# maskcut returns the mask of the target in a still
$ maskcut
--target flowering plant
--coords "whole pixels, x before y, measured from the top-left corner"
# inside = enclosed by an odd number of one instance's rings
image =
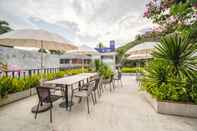
[[[144,18],[145,17],[152,20],[153,22],[158,24],[164,28],[164,32],[168,33],[184,31],[186,30],[189,31],[194,30],[190,27],[194,27],[197,28],[196,26],[197,20],[197,0],[151,0],[146,6],[144,14]]]

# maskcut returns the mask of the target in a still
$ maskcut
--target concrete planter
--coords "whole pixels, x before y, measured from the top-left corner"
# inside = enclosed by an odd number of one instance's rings
[[[138,75],[139,76],[143,74],[141,73],[121,73],[122,75],[127,76],[137,76]]]
[[[157,112],[163,114],[173,115],[189,117],[193,117],[197,118],[197,105],[194,104],[173,102],[164,102],[158,101],[149,94],[150,93],[145,92],[143,93],[146,99],[151,105],[155,110]]]
[[[9,95],[4,98],[0,98],[0,106],[1,106],[14,102],[19,100],[30,96],[36,94],[36,89],[34,88],[30,89],[28,89],[24,91],[11,94],[7,94]]]

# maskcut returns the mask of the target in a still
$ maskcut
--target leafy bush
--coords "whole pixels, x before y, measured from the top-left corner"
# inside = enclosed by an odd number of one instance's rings
[[[197,51],[197,44],[193,44],[189,43],[188,36],[189,35],[182,36],[179,34],[175,33],[175,34],[168,35],[165,37],[161,38],[161,44],[158,45],[152,55],[156,58],[159,59],[166,61],[169,65],[169,72],[173,73],[174,76],[179,77],[185,76],[189,78],[190,79],[194,77],[194,74],[197,70],[197,55],[195,54]]]
[[[3,77],[1,78],[0,79],[0,96],[3,97],[7,95],[8,93],[9,86],[10,88],[11,86],[11,79],[8,77]]]
[[[64,77],[65,73],[62,71],[58,72],[57,72],[55,77],[58,78]]]
[[[106,64],[99,60],[96,60],[95,63],[95,69],[99,74],[101,76],[105,79],[109,79],[113,74],[113,72],[111,68]]]
[[[19,78],[13,78],[12,81],[12,88],[10,88],[14,91],[12,92],[8,92],[10,93],[23,91],[25,88],[25,82],[23,78],[17,79]]]
[[[138,68],[140,67],[122,67],[121,70],[121,72],[126,73],[142,73],[143,72],[143,68],[142,67]]]
[[[70,70],[60,71],[55,73],[51,73],[39,75],[32,75],[31,77],[27,77],[15,78],[7,77],[5,76],[0,78],[0,97],[5,97],[7,94],[12,93],[20,92],[21,91],[32,88],[40,84],[41,77],[44,80],[52,80],[58,78],[64,77],[65,74],[72,75],[78,74],[83,72],[82,71],[81,69],[68,69]],[[84,72],[88,72],[88,69],[84,69]]]
[[[163,101],[168,100],[168,101],[187,102],[192,102],[197,104],[197,56],[193,54],[195,54],[197,49],[195,45],[190,44],[187,38],[189,37],[185,36],[181,36],[177,34],[172,34],[170,35],[165,37],[161,39],[161,44],[157,46],[155,51],[153,53],[154,59],[145,67],[144,76],[140,81],[141,89],[145,90],[151,94],[151,95],[159,100]]]
[[[40,77],[42,76],[38,75],[34,75],[30,77],[26,77],[25,80],[26,89],[32,88],[40,84]]]
[[[86,73],[84,72],[88,72],[88,69],[84,68],[83,70],[81,69],[72,69],[66,70],[63,72],[67,75],[74,75],[79,74],[83,72]]]

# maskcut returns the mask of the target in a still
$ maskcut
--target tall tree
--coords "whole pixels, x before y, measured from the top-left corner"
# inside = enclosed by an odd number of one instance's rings
[[[9,26],[9,25],[6,21],[0,20],[0,34],[2,34],[8,32],[12,30]]]

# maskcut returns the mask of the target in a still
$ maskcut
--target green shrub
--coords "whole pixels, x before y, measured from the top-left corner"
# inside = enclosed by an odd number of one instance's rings
[[[110,76],[113,76],[113,72],[111,68],[106,64],[105,65],[102,61],[99,67],[99,70],[98,70],[100,77],[101,75],[104,79],[108,79],[112,77]]]
[[[11,88],[11,78],[7,77],[1,77],[0,80],[0,97],[4,97],[8,94],[8,90],[10,86]]]
[[[194,43],[194,45],[190,44],[187,38],[189,37],[185,36],[181,36],[177,34],[172,34],[161,39],[161,44],[159,44],[156,48],[153,53],[153,60],[147,64],[146,68],[145,66],[144,76],[140,81],[140,86],[142,90],[146,90],[148,92],[154,97],[159,100],[163,101],[168,100],[168,101],[185,102],[192,102],[197,104],[197,56],[195,55],[197,48],[197,47]]]
[[[69,69],[64,71],[65,74],[68,75],[74,75],[79,74],[83,72],[86,73],[84,72],[88,72],[88,69],[84,68],[83,70],[81,69]]]
[[[99,75],[105,79],[109,79],[113,74],[113,72],[111,68],[106,64],[99,60],[95,60],[94,67],[96,68],[94,70],[99,73]]]
[[[141,67],[122,67],[121,70],[121,72],[126,73],[143,73],[143,68]]]
[[[27,89],[32,88],[40,84],[40,77],[42,76],[38,75],[34,75],[30,77],[26,77],[25,80],[25,86],[26,84],[25,88]]]
[[[77,74],[82,73],[82,70],[80,69],[68,69],[70,70],[61,71],[53,73],[44,74],[40,75],[33,75],[30,77],[13,78],[7,77],[5,76],[0,78],[0,95],[1,97],[5,97],[7,94],[12,93],[18,92],[35,87],[39,85],[40,83],[41,77],[44,80],[52,80],[58,78],[64,77],[65,74],[69,75],[73,75]],[[88,72],[88,69],[84,69],[83,72]]]
[[[23,91],[25,88],[25,82],[24,78],[19,78],[21,79],[16,78],[12,78],[12,83],[11,88],[8,89],[10,89],[9,92],[9,93],[13,93]]]
[[[57,72],[55,77],[58,78],[64,77],[65,73],[62,71],[58,72]]]
[[[191,79],[195,76],[195,72],[197,71],[197,55],[195,54],[197,51],[197,44],[191,44],[188,38],[190,37],[187,35],[182,36],[182,35],[175,33],[174,33],[161,38],[160,44],[159,44],[154,48],[156,48],[152,54],[154,58],[162,60],[168,63],[169,67],[169,72],[173,74],[176,77],[188,77],[186,78]]]

